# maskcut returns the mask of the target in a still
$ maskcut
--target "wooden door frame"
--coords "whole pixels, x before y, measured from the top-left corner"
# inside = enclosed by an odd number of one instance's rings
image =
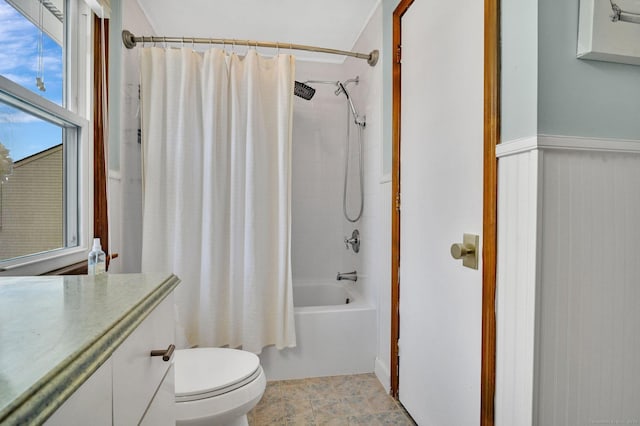
[[[496,342],[495,300],[496,278],[497,178],[497,160],[495,154],[496,145],[500,142],[500,76],[499,72],[500,60],[499,38],[500,28],[500,0],[485,0],[484,5],[484,134],[483,185],[483,219],[482,322],[481,399],[480,425],[489,426],[494,424],[495,366]],[[393,145],[392,150],[392,252],[391,279],[391,344],[390,373],[391,395],[398,398],[399,376],[398,344],[400,319],[399,304],[400,228],[400,153],[401,137],[400,133],[401,97],[401,19],[415,0],[401,0],[393,13],[392,70],[393,79],[392,130]]]

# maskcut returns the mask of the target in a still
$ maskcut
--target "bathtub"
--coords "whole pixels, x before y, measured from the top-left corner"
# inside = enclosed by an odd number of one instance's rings
[[[264,348],[260,355],[261,363],[268,380],[278,380],[350,374],[371,373],[374,369],[376,346],[376,309],[366,303],[358,293],[352,289],[358,285],[350,282],[344,283],[327,283],[295,283],[293,289],[297,346],[280,351],[273,347]]]

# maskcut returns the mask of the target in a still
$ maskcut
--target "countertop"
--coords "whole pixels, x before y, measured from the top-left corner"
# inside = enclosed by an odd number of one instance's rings
[[[70,276],[12,277],[0,278],[0,424],[39,424],[52,414],[113,352],[120,344],[142,321],[180,282],[173,274],[159,274],[103,274],[96,276]]]

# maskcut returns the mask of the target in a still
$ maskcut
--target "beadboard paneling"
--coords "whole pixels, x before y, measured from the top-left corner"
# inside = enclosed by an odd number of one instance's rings
[[[536,265],[537,200],[538,152],[534,150],[517,155],[508,156],[500,159],[499,166],[497,290],[496,300],[497,332],[495,422],[497,426],[531,425],[533,394],[534,360]]]
[[[564,150],[547,150],[542,163],[542,219],[540,295],[539,312],[539,356],[538,425],[640,424],[640,253],[637,248],[640,237],[640,155],[636,153]]]
[[[640,255],[636,247],[640,238],[640,141],[612,140],[547,136],[539,136],[506,144],[498,148],[499,172],[497,328],[496,425],[545,425],[638,424],[640,420],[640,272]]]

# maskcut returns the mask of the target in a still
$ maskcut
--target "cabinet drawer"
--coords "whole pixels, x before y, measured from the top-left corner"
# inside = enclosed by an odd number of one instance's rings
[[[174,319],[174,301],[172,293],[159,305],[121,345],[114,353],[113,358],[113,425],[127,425],[138,424],[171,365],[171,361],[163,361],[162,356],[150,357],[150,350],[165,349],[171,344],[175,344]]]

